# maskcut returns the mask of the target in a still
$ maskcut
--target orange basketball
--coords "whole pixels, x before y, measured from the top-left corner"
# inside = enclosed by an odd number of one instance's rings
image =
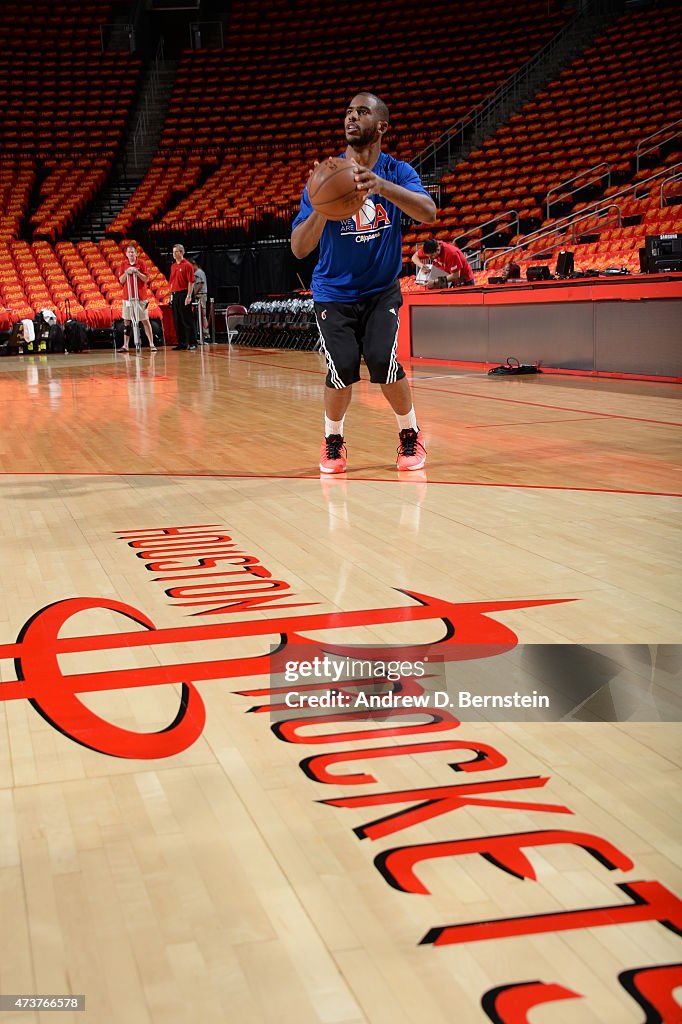
[[[339,221],[349,217],[361,208],[365,195],[355,187],[354,169],[350,161],[339,157],[329,157],[314,169],[308,181],[308,196],[313,208],[331,220]]]

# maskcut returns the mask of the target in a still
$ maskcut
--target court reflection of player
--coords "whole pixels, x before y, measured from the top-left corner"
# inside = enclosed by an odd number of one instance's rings
[[[387,505],[385,512],[388,518],[389,530],[387,540],[395,536],[395,542],[399,543],[404,540],[406,531],[415,535],[419,533],[422,507],[427,495],[426,469],[414,472],[400,481],[398,485],[398,500]],[[348,502],[348,482],[346,476],[330,475],[320,475],[320,488],[327,509],[329,533],[352,530],[352,522]],[[399,511],[399,516],[394,514]]]
[[[312,290],[321,341],[328,368],[325,391],[325,434],[320,453],[320,471],[330,474],[346,471],[344,420],[351,398],[353,384],[360,380],[360,360],[364,358],[372,383],[380,385],[397,418],[399,434],[398,470],[419,470],[425,465],[426,451],[413,406],[410,388],[396,356],[401,294],[397,280],[402,267],[400,211],[420,222],[433,222],[437,209],[412,167],[381,152],[381,141],[389,126],[389,112],[382,100],[370,93],[360,92],[351,100],[345,115],[346,159],[354,161],[356,188],[366,196],[362,211],[350,221],[331,221],[313,208],[305,188],[290,242],[295,257],[304,258],[320,245],[320,257],[312,277]]]

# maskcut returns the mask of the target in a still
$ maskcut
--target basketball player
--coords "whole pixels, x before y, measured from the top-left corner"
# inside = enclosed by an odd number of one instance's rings
[[[422,433],[416,421],[409,384],[396,357],[401,291],[397,280],[402,266],[400,211],[419,222],[433,222],[437,211],[413,167],[382,152],[380,143],[389,126],[389,112],[385,103],[372,93],[361,92],[352,99],[345,116],[346,158],[354,163],[356,187],[364,197],[363,207],[353,217],[339,222],[331,221],[313,209],[306,188],[292,230],[291,247],[296,258],[305,258],[320,244],[319,259],[312,277],[313,300],[328,370],[325,391],[325,436],[321,447],[320,470],[324,473],[343,473],[346,468],[346,448],[344,440],[344,416],[351,400],[352,385],[360,380],[359,369],[361,356],[369,369],[371,383],[379,384],[396,416],[399,434],[397,470],[418,470],[426,464],[426,454]]]

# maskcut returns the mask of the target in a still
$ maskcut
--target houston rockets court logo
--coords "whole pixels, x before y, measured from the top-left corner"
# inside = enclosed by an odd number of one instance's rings
[[[177,756],[201,736],[207,716],[198,684],[231,687],[231,680],[243,680],[234,697],[248,702],[244,710],[268,721],[275,741],[296,745],[302,752],[298,767],[313,787],[334,786],[333,797],[317,789],[317,801],[342,816],[349,809],[366,811],[364,822],[352,830],[359,841],[367,843],[378,880],[411,899],[430,895],[419,866],[435,859],[484,858],[491,872],[501,872],[510,887],[538,885],[530,851],[554,845],[572,846],[607,878],[613,871],[634,875],[612,884],[612,897],[598,906],[584,906],[576,893],[577,907],[478,921],[463,919],[437,921],[414,940],[425,950],[465,944],[649,922],[682,935],[682,901],[662,884],[642,875],[629,855],[606,837],[584,829],[569,806],[553,797],[550,776],[517,771],[503,749],[468,731],[448,706],[381,712],[349,710],[342,703],[311,716],[286,700],[291,685],[281,685],[272,665],[311,665],[329,656],[385,658],[387,647],[357,648],[358,627],[423,623],[431,641],[392,647],[389,654],[422,666],[429,660],[464,663],[506,654],[519,644],[515,633],[494,617],[503,611],[559,604],[561,599],[459,603],[403,589],[387,607],[336,612],[310,611],[284,580],[274,580],[268,569],[220,527],[170,527],[126,532],[120,537],[150,575],[149,581],[162,585],[169,604],[192,618],[188,624],[159,628],[145,612],[123,601],[94,597],[70,597],[39,609],[19,631],[16,642],[0,645],[0,658],[13,660],[16,679],[0,683],[0,701],[28,700],[39,715],[66,738],[103,755],[143,760]],[[81,698],[88,693],[161,685],[179,686],[178,711],[162,730],[151,733],[122,728],[89,708]],[[682,1019],[673,991],[682,983],[682,963],[630,965],[612,980],[644,1011],[646,1021],[671,1024]],[[562,985],[560,978],[513,979],[480,995],[482,1011],[496,1024],[523,1024],[533,1006],[584,996]],[[422,755],[440,755],[456,780],[394,791],[383,791],[372,768],[381,759]],[[159,649],[180,642],[192,652],[184,662],[132,668],[106,668],[106,653],[135,648]],[[499,828],[479,835],[461,835],[458,811],[470,807],[486,807],[499,817]],[[263,640],[261,654],[207,659],[201,656],[205,641]],[[101,635],[78,634],[78,616],[101,609],[121,618],[123,630]],[[452,838],[416,843],[409,836],[413,826],[438,818],[453,822]],[[65,655],[101,652],[105,668],[66,674],[59,663]],[[419,673],[413,671],[389,684],[413,696],[421,691]],[[319,693],[326,684],[303,673],[295,688],[299,697]],[[522,810],[530,823],[524,831],[505,830],[505,810]],[[330,644],[318,634],[332,630],[339,636],[348,630],[352,642]],[[340,690],[357,692],[367,685],[364,680],[344,679]],[[229,616],[253,608],[261,617],[235,621]],[[390,843],[372,856],[371,846],[382,839]],[[286,614],[289,608],[307,608],[304,613]],[[367,747],[368,740],[382,740],[381,745]]]
[[[101,598],[69,598],[41,609],[21,628],[16,643],[0,645],[0,659],[13,659],[18,681],[0,684],[0,701],[27,699],[38,713],[64,736],[102,754],[124,758],[151,759],[175,756],[193,744],[202,733],[206,718],[205,708],[195,683],[257,677],[271,674],[273,654],[266,642],[263,655],[194,661],[146,668],[124,669],[64,675],[59,666],[59,656],[97,651],[112,652],[116,650],[195,642],[200,653],[201,642],[280,635],[279,652],[291,645],[309,650],[311,657],[324,657],[331,647],[309,635],[319,631],[380,624],[440,620],[445,628],[441,641],[405,648],[412,654],[437,649],[447,661],[480,656],[483,647],[502,651],[514,646],[517,638],[508,628],[488,617],[490,612],[555,603],[547,600],[457,604],[404,590],[414,603],[373,610],[328,613],[256,619],[233,623],[209,623],[158,629],[145,613],[123,602]],[[136,732],[118,727],[91,711],[78,697],[83,693],[161,685],[181,685],[181,697],[176,717],[160,733]],[[138,626],[107,635],[59,638],[60,631],[79,613],[103,609],[120,615],[127,626]],[[334,653],[353,653],[356,647],[334,647]],[[434,725],[444,717],[435,715]]]

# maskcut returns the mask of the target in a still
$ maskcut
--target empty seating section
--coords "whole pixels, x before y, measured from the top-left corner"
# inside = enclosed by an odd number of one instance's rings
[[[99,310],[108,306],[104,291],[97,282],[92,271],[86,264],[81,253],[74,243],[68,242],[59,242],[54,248],[63,266],[69,280],[79,300],[85,311],[87,322],[93,326],[97,325],[93,321],[99,317]]]
[[[67,49],[57,52],[45,51],[42,46],[26,61],[4,63],[0,69],[0,108],[3,114],[0,134],[3,150],[32,151],[44,157],[58,150],[84,156],[93,151],[113,152],[119,142],[126,122],[140,67],[140,59],[128,53],[101,53],[99,49],[77,53]]]
[[[10,311],[12,322],[25,318],[33,318],[34,310],[30,303],[26,292],[28,273],[34,268],[30,265],[26,266],[26,277],[23,272],[22,261],[12,251],[9,244],[0,242],[0,306]]]
[[[25,0],[20,4],[8,5],[3,12],[3,27],[6,39],[21,45],[4,52],[10,52],[14,61],[22,62],[28,52],[50,54],[56,51],[88,51],[96,53],[100,50],[100,24],[107,22],[112,6],[111,2],[91,0]]]
[[[120,147],[129,118],[141,68],[141,59],[128,53],[102,53],[100,28],[110,17],[112,3],[95,0],[26,0],[2,10],[6,44],[0,64],[0,304],[10,310],[13,318],[32,317],[39,308],[53,308],[62,322],[70,314],[90,323],[106,318],[107,298],[77,250],[69,243],[63,248],[50,245],[60,238],[104,184]],[[104,253],[99,254],[104,266],[108,266]]]
[[[0,303],[10,310],[14,319],[33,317],[35,312],[44,308],[53,309],[62,321],[66,316],[66,301],[71,302],[73,314],[79,314],[84,320],[84,312],[53,251],[46,243],[36,243],[35,247],[21,241],[13,241],[0,246]]]
[[[122,237],[128,233],[134,223],[148,225],[166,208],[173,198],[186,193],[198,185],[202,172],[202,157],[195,153],[180,154],[165,150],[157,154],[140,185],[125,208],[108,226],[108,234]]]
[[[53,240],[61,236],[104,182],[119,148],[128,122],[141,68],[141,59],[129,53],[101,53],[100,27],[110,16],[111,3],[88,0],[60,0],[38,2],[29,0],[2,10],[6,44],[0,64],[0,191],[4,198],[0,210],[0,239],[16,238],[23,234]],[[15,177],[9,196],[4,197],[5,169],[13,165]],[[37,209],[30,215],[31,191],[37,181],[40,187]]]
[[[58,255],[50,244],[45,241],[37,241],[32,247],[35,260],[50,291],[53,301],[44,304],[54,309],[60,321],[66,319],[67,313],[76,318],[86,321],[85,311],[60,260]]]
[[[0,159],[0,244],[17,237],[23,216],[28,204],[31,192],[36,182],[36,169],[34,161],[4,154]]]
[[[295,159],[274,155],[265,166],[256,161],[245,161],[241,155],[226,154],[219,167],[206,184],[183,199],[162,218],[159,227],[167,227],[182,221],[197,220],[205,222],[226,217],[248,217],[259,207],[271,204],[291,204],[299,201],[304,183],[314,161],[319,158],[319,150],[309,149]]]
[[[682,34],[682,8],[674,3],[622,15],[569,67],[474,152],[440,180],[448,199],[439,213],[436,237],[454,239],[507,209],[517,210],[521,221],[519,234],[510,216],[500,224],[513,244],[531,231],[554,224],[562,216],[585,209],[603,196],[606,201],[624,188],[682,160],[682,136],[645,156],[638,171],[635,152],[639,140],[682,117],[682,98],[679,73],[679,40]],[[637,249],[654,224],[680,230],[682,206],[660,211],[660,191],[657,185],[648,196],[615,199],[625,220],[641,216],[643,222],[605,236],[604,253],[638,269]],[[598,169],[569,187],[585,184],[585,191],[572,194],[554,188],[603,161],[610,165],[611,185],[606,168]],[[580,224],[580,234],[614,230],[613,215]],[[418,240],[430,232],[413,230],[404,239],[403,257],[407,260]],[[548,245],[547,239],[531,243],[526,252],[540,251]],[[480,245],[480,230],[467,240],[468,247]],[[592,258],[596,250],[588,249],[585,257]]]
[[[558,245],[555,238],[532,240],[525,244],[523,250],[514,254],[513,258],[521,263],[523,278],[528,267],[537,264],[548,265],[553,273],[560,248],[565,248],[574,253],[575,269],[584,272],[590,270],[602,271],[610,267],[624,268],[631,273],[640,273],[639,249],[644,247],[646,236],[682,231],[682,180],[672,192],[677,194],[677,204],[660,208],[660,187],[639,199],[628,199],[620,203],[625,218],[637,218],[639,223],[618,227],[614,213],[608,213],[581,224],[582,235],[597,240],[581,242],[579,234],[576,244],[568,237]],[[486,270],[477,271],[474,275],[477,284],[486,284],[490,275],[495,276],[510,257],[503,255],[491,259]]]
[[[70,315],[94,327],[109,327],[114,319],[121,318],[122,288],[116,274],[123,256],[121,248],[109,239],[98,244],[91,242],[59,242],[53,247],[48,241],[38,241],[32,244],[16,240],[0,244],[0,307],[10,311],[13,320],[31,317],[42,308],[53,309],[61,323]],[[150,317],[161,317],[160,304],[168,301],[170,291],[167,279],[146,255],[142,254],[150,269],[151,296],[149,306]]]
[[[40,202],[30,221],[33,237],[53,240],[63,234],[65,228],[83,211],[106,182],[111,160],[105,156],[80,156],[75,158],[53,157],[43,162],[47,174],[40,188]]]
[[[169,224],[180,219],[206,220],[247,212],[260,205],[297,200],[314,158],[342,149],[342,114],[351,92],[360,87],[370,88],[386,99],[392,111],[391,150],[406,159],[413,156],[493,91],[555,34],[566,17],[545,0],[528,0],[524,4],[503,0],[434,0],[422,11],[410,0],[378,0],[374,3],[330,5],[326,0],[275,0],[267,5],[267,17],[249,0],[234,0],[225,49],[186,52],[180,63],[158,153],[148,175],[111,230],[117,234],[129,232],[137,220],[151,222],[163,211]],[[198,189],[168,156],[193,151],[204,169]],[[164,182],[162,194],[151,185],[164,177],[164,169],[173,174],[172,188]],[[222,156],[215,171],[215,152]],[[173,199],[173,191],[188,194]]]
[[[3,18],[8,38],[22,41],[19,55],[6,47],[0,65],[0,303],[16,320],[49,306],[63,322],[69,313],[98,328],[121,316],[120,242],[141,227],[163,230],[188,222],[207,225],[233,217],[246,221],[265,208],[295,205],[314,160],[341,150],[344,105],[355,88],[368,88],[385,98],[392,110],[389,150],[409,160],[494,90],[555,34],[567,16],[553,0],[461,0],[436,0],[420,12],[411,0],[378,0],[374,4],[349,3],[333,8],[324,0],[271,0],[264,19],[261,5],[234,0],[225,50],[185,51],[180,62],[159,148],[142,182],[100,243],[67,241],[70,227],[104,186],[120,149],[140,79],[141,60],[128,53],[101,53],[99,25],[110,17],[112,3],[95,0],[28,0]],[[407,264],[418,241],[429,235],[453,241],[467,234],[467,248],[481,247],[483,221],[497,218],[496,246],[523,243],[523,261],[555,264],[558,241],[575,252],[575,268],[639,267],[638,251],[647,234],[682,230],[682,205],[661,206],[660,183],[621,198],[620,191],[682,161],[682,137],[669,138],[637,162],[634,151],[640,140],[682,116],[678,53],[682,22],[682,5],[670,2],[621,15],[563,72],[441,180],[443,201],[435,227],[415,228],[404,237],[403,258]],[[574,233],[536,238],[528,234],[583,210],[588,212]],[[152,265],[150,315],[157,318],[170,290],[166,277]],[[503,254],[475,276],[479,284],[510,258]],[[580,172],[605,164],[585,175],[581,191],[563,185]],[[595,216],[588,211],[596,199],[619,207]]]

